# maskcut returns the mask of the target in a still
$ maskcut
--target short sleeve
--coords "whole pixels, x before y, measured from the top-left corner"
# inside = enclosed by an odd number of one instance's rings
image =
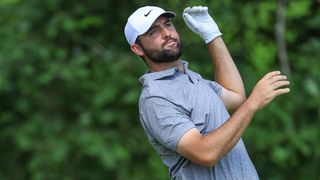
[[[221,95],[222,87],[221,85],[214,81],[206,80],[205,80],[209,85],[216,93],[216,94],[220,96]]]
[[[176,151],[177,146],[180,139],[187,131],[195,127],[195,126],[188,115],[188,112],[184,109],[165,99],[160,97],[150,97],[140,101],[139,109],[140,111],[140,117],[146,131],[151,136],[161,144],[166,147]]]

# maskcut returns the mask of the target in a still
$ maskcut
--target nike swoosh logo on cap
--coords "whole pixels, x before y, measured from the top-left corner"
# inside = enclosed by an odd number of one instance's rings
[[[146,17],[147,17],[153,9],[149,11],[149,12],[143,15]]]

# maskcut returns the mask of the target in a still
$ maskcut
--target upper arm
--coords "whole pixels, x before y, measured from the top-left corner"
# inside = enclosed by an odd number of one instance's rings
[[[203,137],[196,127],[188,131],[183,135],[178,143],[177,150],[177,152],[191,161],[197,164],[203,165],[206,166],[211,166],[212,164],[211,160],[210,159],[209,151],[206,151],[205,146],[203,146]]]
[[[222,100],[228,111],[233,111],[237,109],[244,101],[246,99],[245,94],[241,94],[234,91],[228,90],[218,83],[214,81],[208,81],[213,90],[219,95]]]
[[[245,95],[240,94],[222,87],[220,97],[224,103],[226,107],[229,111],[233,111],[237,109],[244,101],[246,99]]]
[[[152,136],[155,140],[164,146],[176,151],[177,145],[183,134],[195,126],[190,120],[187,114],[186,110],[185,110],[171,102],[163,98],[157,97],[147,98],[142,100],[139,107],[140,113],[140,117],[143,125],[148,134]]]

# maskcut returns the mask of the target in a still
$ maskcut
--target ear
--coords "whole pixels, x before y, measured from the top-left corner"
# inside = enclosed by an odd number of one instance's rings
[[[144,54],[144,53],[141,47],[137,44],[134,44],[130,46],[132,51],[137,55],[139,56],[143,56]]]

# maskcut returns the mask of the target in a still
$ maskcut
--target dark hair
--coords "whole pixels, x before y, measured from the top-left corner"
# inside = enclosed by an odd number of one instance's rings
[[[138,36],[135,42],[137,44],[140,46],[143,46],[141,40],[140,41],[140,36]]]

